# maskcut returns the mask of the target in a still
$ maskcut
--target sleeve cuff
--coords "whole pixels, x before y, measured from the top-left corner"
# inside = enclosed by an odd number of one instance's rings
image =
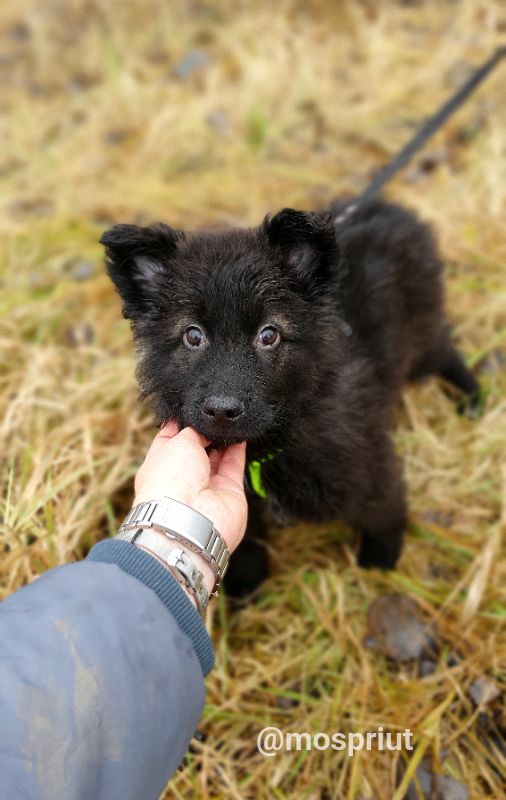
[[[112,539],[102,541],[95,545],[87,556],[87,560],[106,563],[115,564],[128,574],[136,578],[149,588],[152,589],[178,623],[182,631],[189,636],[192,641],[201,666],[204,677],[209,673],[214,664],[214,653],[212,643],[200,616],[195,608],[176,581],[164,567],[144,551],[127,542]]]

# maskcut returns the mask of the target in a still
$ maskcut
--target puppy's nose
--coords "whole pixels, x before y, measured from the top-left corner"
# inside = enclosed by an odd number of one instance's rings
[[[224,421],[236,421],[244,412],[244,405],[237,397],[219,396],[213,396],[206,399],[202,407],[202,412],[205,418],[209,420]]]

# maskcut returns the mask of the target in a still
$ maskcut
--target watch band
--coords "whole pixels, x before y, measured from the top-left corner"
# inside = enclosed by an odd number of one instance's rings
[[[136,531],[128,532],[127,536],[132,543],[148,552],[169,567],[171,573],[179,583],[191,591],[195,597],[197,607],[200,613],[204,615],[209,599],[209,594],[204,582],[204,575],[198,568],[190,556],[181,547],[174,547],[172,542],[167,537],[163,539],[151,531],[138,528]],[[125,539],[124,535],[115,538]]]
[[[204,575],[197,567],[191,557],[181,548],[173,548],[169,556],[166,560],[171,571],[175,571],[181,575],[186,582],[189,589],[194,593],[198,609],[201,614],[205,613],[210,597],[204,582]]]
[[[132,541],[123,534],[140,529],[147,529],[152,528],[162,532],[199,554],[209,563],[215,575],[215,584],[212,591],[211,596],[216,594],[228,566],[230,553],[223,538],[214,527],[212,521],[190,507],[171,498],[165,497],[158,500],[140,503],[131,510],[120,527],[119,537]]]

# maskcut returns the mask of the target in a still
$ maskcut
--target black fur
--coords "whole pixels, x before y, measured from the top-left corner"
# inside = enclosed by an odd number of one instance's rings
[[[247,439],[249,459],[276,454],[264,464],[262,478],[272,501],[291,516],[310,521],[344,520],[361,533],[360,565],[393,568],[400,553],[406,521],[405,494],[401,472],[390,438],[391,420],[405,382],[436,373],[473,396],[479,388],[452,345],[444,308],[441,264],[430,229],[404,208],[377,200],[364,204],[344,223],[333,225],[341,207],[336,203],[330,211],[307,213],[284,209],[257,228],[216,233],[184,233],[159,225],[147,228],[125,225],[115,226],[100,239],[107,249],[108,273],[122,296],[125,316],[130,319],[140,355],[138,375],[143,396],[150,397],[158,423],[173,419],[196,428],[220,445]],[[261,549],[265,526],[258,513],[250,513],[247,539],[232,560],[228,582],[236,595],[251,590],[268,571]],[[202,410],[206,400],[217,398],[238,404],[243,412],[230,419],[220,414],[209,416]],[[268,323],[279,327],[282,342],[273,350],[258,349],[257,332]],[[183,331],[196,324],[207,334],[208,345],[193,351],[183,345]]]

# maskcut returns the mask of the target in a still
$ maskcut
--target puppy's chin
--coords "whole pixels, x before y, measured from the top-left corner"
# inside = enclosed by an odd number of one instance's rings
[[[231,433],[214,433],[208,430],[204,427],[191,426],[196,430],[210,440],[211,444],[211,449],[223,449],[233,444],[244,442],[248,443],[251,439],[245,435],[238,432],[237,434]]]
[[[199,433],[207,438],[211,443],[211,449],[223,449],[233,444],[251,440],[247,432],[240,429],[235,430],[231,427],[227,429],[217,425],[209,425],[203,422],[194,420],[190,418],[184,418],[180,427],[191,427]]]

